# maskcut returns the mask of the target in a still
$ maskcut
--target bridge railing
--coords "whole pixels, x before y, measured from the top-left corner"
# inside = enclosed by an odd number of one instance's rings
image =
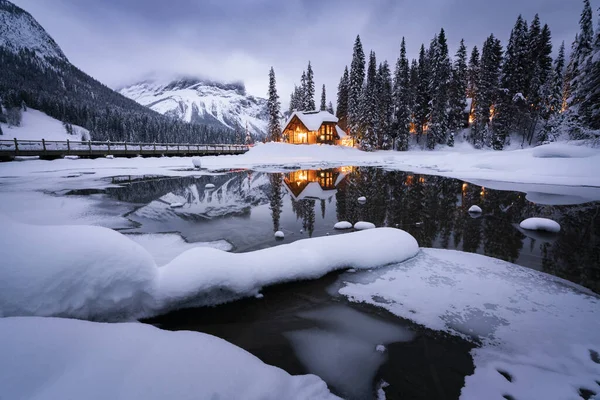
[[[185,153],[208,152],[213,151],[226,153],[243,152],[248,150],[248,146],[244,145],[226,144],[202,144],[180,143],[153,143],[131,142],[91,141],[72,141],[68,140],[64,141],[36,140],[14,140],[0,140],[0,151],[17,153],[22,152],[38,152],[42,154],[46,152],[50,152],[79,153],[87,151],[91,152],[105,152],[109,154],[113,152],[125,153],[129,152],[134,153],[138,152],[149,153]]]

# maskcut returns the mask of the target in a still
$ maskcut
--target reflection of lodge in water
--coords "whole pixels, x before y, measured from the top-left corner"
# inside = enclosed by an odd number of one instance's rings
[[[295,200],[310,199],[316,199],[325,200],[330,198],[337,193],[336,187],[342,182],[348,173],[352,172],[353,167],[342,167],[336,168],[317,170],[301,170],[295,171],[285,174],[284,181],[286,187]]]

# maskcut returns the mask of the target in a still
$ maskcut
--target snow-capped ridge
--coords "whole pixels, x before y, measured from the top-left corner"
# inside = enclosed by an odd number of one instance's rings
[[[183,76],[171,79],[153,78],[118,89],[119,93],[157,112],[185,121],[206,124],[239,132],[244,132],[247,127],[250,132],[256,136],[263,137],[266,131],[268,118],[265,99],[248,95],[243,82],[218,82],[210,79]]]
[[[29,13],[17,6],[7,0],[0,0],[0,46],[15,52],[22,50],[29,50],[35,52],[37,56],[43,59],[49,59],[56,58],[64,61],[68,61],[66,57],[58,45],[37,21]]]

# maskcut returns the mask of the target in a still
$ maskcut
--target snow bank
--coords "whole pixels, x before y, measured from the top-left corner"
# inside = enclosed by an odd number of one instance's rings
[[[362,221],[359,221],[354,224],[354,229],[358,230],[362,230],[373,229],[376,227],[374,223]]]
[[[82,135],[89,139],[89,131],[82,127],[73,125],[73,135],[68,134],[62,122],[51,117],[40,111],[28,107],[28,111],[22,113],[22,120],[19,127],[8,127],[8,125],[3,123],[1,125],[4,135],[0,136],[1,140],[9,140],[16,138],[19,140],[39,140],[44,139],[50,141],[81,141]]]
[[[164,331],[148,325],[137,323],[110,324],[55,318],[20,317],[0,319],[2,338],[0,342],[0,398],[7,399],[108,399],[143,399],[147,400],[173,398],[182,400],[203,399],[337,399],[322,380],[315,375],[293,376],[278,368],[267,365],[249,353],[217,337],[197,332],[176,332]]]
[[[597,154],[597,150],[586,146],[579,142],[580,145],[575,145],[557,142],[533,148],[532,153],[533,157],[540,158],[582,158],[591,157]]]
[[[416,240],[406,232],[391,228],[382,228],[363,232],[301,240],[290,244],[248,253],[233,254],[210,247],[195,247],[182,253],[162,268],[158,268],[151,254],[139,244],[124,235],[106,228],[86,226],[36,226],[17,223],[1,216],[0,249],[2,260],[0,267],[0,316],[65,316],[82,319],[113,320],[142,317],[164,312],[171,308],[183,307],[191,302],[196,305],[212,305],[257,294],[263,286],[288,281],[320,277],[333,270],[350,267],[369,268],[402,261],[415,255],[419,249]],[[134,238],[149,247],[165,243],[165,238],[140,236]],[[152,250],[157,259],[164,261],[173,257],[173,249]],[[181,243],[176,243],[173,247],[181,249]]]
[[[339,221],[341,222],[337,222],[334,226],[334,229],[341,230],[351,229],[353,226],[350,222],[346,221]]]
[[[123,314],[138,315],[153,305],[150,291],[157,275],[158,269],[150,254],[140,245],[111,229],[91,226],[37,226],[20,224],[0,215],[0,251],[1,256],[0,275],[0,317],[20,315],[55,316],[66,316],[84,319],[114,319]]]
[[[468,212],[471,213],[482,213],[482,209],[478,206],[477,205],[473,205],[469,208]]]
[[[280,231],[276,231],[274,234],[275,238],[278,238],[283,239],[285,236],[284,232]]]
[[[448,250],[423,249],[416,257],[406,262],[369,273],[345,274],[340,280],[351,281],[339,291],[353,301],[369,303],[386,309],[398,316],[414,321],[431,329],[445,331],[475,340],[480,346],[472,351],[475,367],[474,374],[466,378],[460,399],[501,399],[504,395],[523,400],[578,398],[578,389],[583,388],[598,390],[596,382],[600,373],[600,364],[594,361],[593,352],[600,353],[600,299],[586,289],[552,276],[485,256]],[[505,378],[500,372],[508,374],[513,382]]]
[[[418,251],[418,245],[415,239],[405,231],[392,228],[378,228],[363,232],[355,232],[342,235],[328,236],[301,240],[288,244],[247,253],[228,253],[209,248],[190,249],[159,270],[156,292],[156,298],[162,308],[169,308],[187,300],[192,301],[196,305],[213,305],[244,297],[254,296],[264,286],[282,282],[318,278],[334,270],[345,268],[365,269],[403,261],[414,256]]]
[[[556,233],[560,232],[560,226],[557,222],[550,219],[544,218],[540,218],[537,217],[533,218],[529,218],[524,220],[520,223],[520,227],[524,229],[533,230],[538,230],[551,232]]]

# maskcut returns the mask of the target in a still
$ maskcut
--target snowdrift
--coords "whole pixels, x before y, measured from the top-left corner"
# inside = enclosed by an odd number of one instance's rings
[[[325,383],[315,375],[293,376],[278,368],[267,365],[249,353],[219,338],[198,332],[169,332],[141,323],[125,323],[109,324],[57,318],[17,317],[0,319],[2,338],[0,342],[0,399],[78,399],[99,400],[110,399],[121,400],[132,399],[159,400],[172,398],[181,400],[204,399],[313,399],[322,400],[338,398],[330,393]]]
[[[3,228],[0,233],[0,252],[3,256],[0,272],[0,317],[13,316],[58,316],[96,320],[121,320],[154,315],[188,305],[213,305],[257,294],[263,286],[287,281],[318,278],[334,270],[344,268],[371,268],[405,260],[414,256],[418,251],[418,244],[412,236],[398,229],[384,228],[327,237],[300,240],[289,244],[247,253],[233,254],[210,247],[194,247],[184,252],[163,267],[158,268],[151,253],[127,236],[107,228],[86,226],[36,226],[17,223],[5,217],[0,217]],[[172,258],[161,253],[159,259]]]

